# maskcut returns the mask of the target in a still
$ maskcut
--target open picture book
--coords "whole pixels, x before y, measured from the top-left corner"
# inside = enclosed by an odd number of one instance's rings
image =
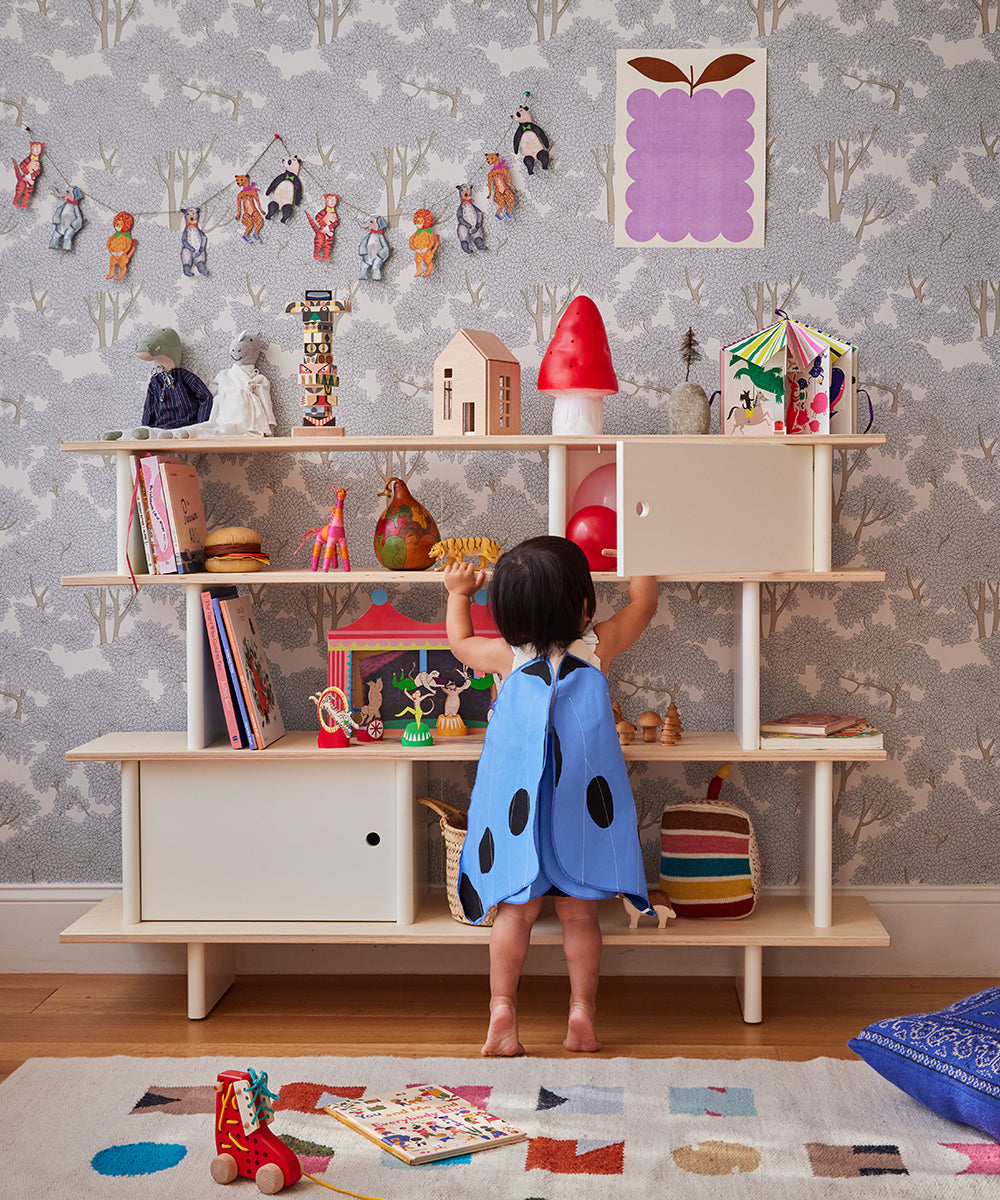
[[[528,1135],[513,1128],[507,1122],[444,1088],[434,1085],[416,1085],[385,1095],[341,1102],[325,1106],[325,1111],[409,1165],[414,1165],[524,1140]]]

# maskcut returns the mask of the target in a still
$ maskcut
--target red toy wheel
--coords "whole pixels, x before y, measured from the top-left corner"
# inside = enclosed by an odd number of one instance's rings
[[[370,739],[374,741],[382,740],[384,733],[384,724],[379,718],[373,718],[366,727],[366,731]]]

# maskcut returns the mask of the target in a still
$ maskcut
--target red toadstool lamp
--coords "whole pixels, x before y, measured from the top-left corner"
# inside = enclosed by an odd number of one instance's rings
[[[559,322],[541,363],[538,378],[538,390],[554,395],[552,433],[558,435],[583,435],[600,434],[603,430],[603,396],[618,393],[618,382],[602,317],[596,305],[588,296],[577,296],[568,307]]]

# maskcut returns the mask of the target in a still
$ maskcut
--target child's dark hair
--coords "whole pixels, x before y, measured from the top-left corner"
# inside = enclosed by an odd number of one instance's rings
[[[489,602],[497,628],[509,646],[533,645],[540,655],[547,658],[554,652],[562,650],[580,636],[584,612],[589,622],[596,608],[596,597],[589,564],[582,549],[569,539],[555,536],[540,536],[523,541],[499,557],[489,585]]]

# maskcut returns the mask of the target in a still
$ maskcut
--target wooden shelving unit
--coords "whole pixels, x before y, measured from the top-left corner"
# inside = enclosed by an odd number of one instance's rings
[[[215,685],[204,659],[201,590],[220,584],[441,584],[437,572],[354,571],[325,573],[280,569],[247,575],[136,576],[139,586],[180,586],[185,590],[188,711],[185,731],[113,732],[67,752],[71,761],[119,761],[122,769],[123,894],[106,900],[63,932],[65,942],[183,942],[188,947],[189,1017],[204,1017],[232,981],[233,946],[246,942],[482,944],[489,934],[453,921],[442,898],[426,895],[424,818],[415,819],[413,797],[423,791],[426,770],[436,762],[477,760],[482,739],[455,739],[416,752],[391,741],[339,751],[318,750],[314,732],[292,731],[261,752],[235,752],[206,718],[205,689]],[[737,946],[743,955],[738,989],[746,1022],[760,1021],[765,946],[887,946],[886,931],[863,898],[835,899],[832,890],[833,763],[848,756],[844,745],[827,752],[759,749],[760,584],[771,582],[836,583],[881,582],[883,572],[830,567],[833,450],[864,450],[885,442],[882,436],[775,438],[691,437],[300,438],[66,442],[64,451],[113,457],[117,468],[116,568],[111,572],[64,577],[67,587],[130,585],[128,559],[142,561],[134,529],[129,547],[130,457],[152,451],[181,455],[323,454],[382,450],[539,452],[548,464],[549,531],[564,530],[568,498],[584,475],[613,456],[618,465],[618,571],[595,574],[598,584],[631,574],[655,574],[660,581],[733,584],[738,638],[733,731],[687,731],[678,746],[636,743],[623,751],[630,761],[784,761],[800,763],[803,774],[801,897],[764,897],[752,916],[739,922],[691,921],[629,930],[622,910],[610,904],[602,919],[607,943],[655,948],[667,945]],[[232,914],[205,858],[223,829],[269,816],[274,795],[283,796],[280,821],[306,829],[330,859],[330,874],[345,874],[342,890],[309,892],[298,853],[279,843],[270,870],[287,884],[289,918],[243,920]],[[789,517],[781,531],[747,523],[741,488],[776,496]],[[360,920],[348,911],[347,897],[364,884],[384,902],[378,920]],[[702,527],[660,526],[665,514],[680,510],[688,517],[695,487]],[[558,941],[558,930],[543,920],[532,935],[540,945]],[[354,798],[372,812],[365,851],[350,841],[368,828]],[[170,905],[182,890],[188,910],[182,920],[170,916]],[[851,759],[879,762],[885,751],[854,751]],[[311,919],[324,906],[333,909],[332,919]]]

